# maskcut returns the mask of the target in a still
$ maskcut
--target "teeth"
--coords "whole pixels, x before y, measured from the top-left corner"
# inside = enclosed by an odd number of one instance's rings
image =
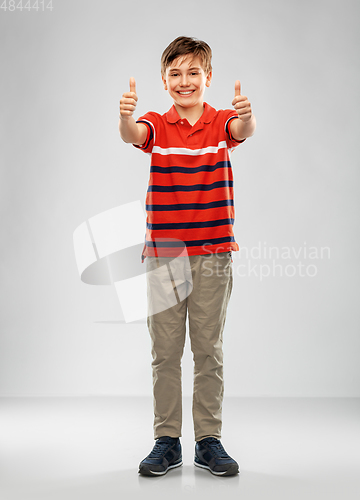
[[[178,93],[182,94],[187,95],[193,92],[194,91],[185,91],[181,92],[181,91]]]

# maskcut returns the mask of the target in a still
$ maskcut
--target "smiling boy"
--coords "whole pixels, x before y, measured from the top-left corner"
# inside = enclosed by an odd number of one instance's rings
[[[150,303],[154,292],[148,273],[165,264],[182,265],[182,259],[188,258],[191,270],[192,292],[174,306],[148,316],[148,326],[152,342],[154,409],[154,436],[156,442],[152,451],[140,464],[139,473],[152,476],[165,474],[169,469],[182,465],[182,453],[180,441],[182,420],[181,360],[186,337],[186,317],[189,312],[189,331],[194,361],[193,419],[196,445],[194,464],[216,475],[231,475],[239,473],[239,465],[226,452],[221,443],[222,407],[224,389],[222,344],[226,312],[233,285],[231,252],[240,250],[233,233],[234,214],[233,178],[229,152],[255,133],[256,122],[248,98],[241,95],[240,81],[235,81],[235,96],[232,101],[233,109],[216,110],[204,101],[204,92],[212,81],[211,48],[204,42],[190,37],[178,37],[163,52],[161,60],[161,75],[164,88],[173,100],[173,107],[163,115],[150,111],[135,121],[133,115],[138,100],[134,78],[130,78],[130,92],[124,93],[120,103],[119,131],[123,140],[151,155],[150,179],[146,199],[147,220],[145,241],[142,259],[147,257],[148,299]]]

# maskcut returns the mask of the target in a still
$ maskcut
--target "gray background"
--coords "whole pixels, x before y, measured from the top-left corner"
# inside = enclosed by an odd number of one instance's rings
[[[257,119],[257,132],[232,154],[236,206],[235,239],[241,247],[250,249],[258,246],[330,248],[330,259],[279,259],[278,264],[316,264],[316,276],[237,276],[238,266],[249,262],[234,252],[235,281],[224,334],[225,372],[225,396],[310,396],[359,397],[359,283],[359,145],[359,56],[358,3],[354,1],[229,1],[138,2],[53,0],[53,12],[0,12],[1,62],[1,292],[0,395],[150,395],[152,390],[150,341],[146,323],[125,324],[114,287],[86,285],[80,281],[75,260],[72,236],[77,226],[98,213],[138,199],[144,204],[149,174],[149,157],[121,140],[118,131],[118,107],[122,93],[128,90],[129,76],[136,77],[138,97],[137,117],[149,110],[165,113],[172,103],[160,80],[160,56],[165,47],[180,34],[207,40],[213,50],[213,82],[204,99],[216,108],[231,108],[236,78],[242,82],[242,93],[248,96]],[[183,395],[192,394],[192,360],[188,337],[183,362]]]

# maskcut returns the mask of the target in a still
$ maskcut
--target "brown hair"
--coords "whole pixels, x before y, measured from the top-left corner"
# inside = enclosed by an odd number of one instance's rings
[[[168,47],[164,51],[161,58],[161,71],[162,75],[165,75],[167,67],[171,65],[171,63],[179,57],[191,54],[194,58],[199,56],[201,60],[203,69],[206,74],[212,70],[211,62],[212,54],[210,46],[205,42],[192,37],[180,36],[170,43]]]

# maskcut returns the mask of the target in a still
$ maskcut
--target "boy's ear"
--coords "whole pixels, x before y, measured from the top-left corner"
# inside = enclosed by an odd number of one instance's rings
[[[212,73],[211,71],[207,74],[206,79],[206,86],[209,87],[210,87],[210,85],[212,77]]]
[[[164,85],[164,89],[167,90],[167,86],[165,77],[164,76],[163,74],[162,76],[162,80]]]

